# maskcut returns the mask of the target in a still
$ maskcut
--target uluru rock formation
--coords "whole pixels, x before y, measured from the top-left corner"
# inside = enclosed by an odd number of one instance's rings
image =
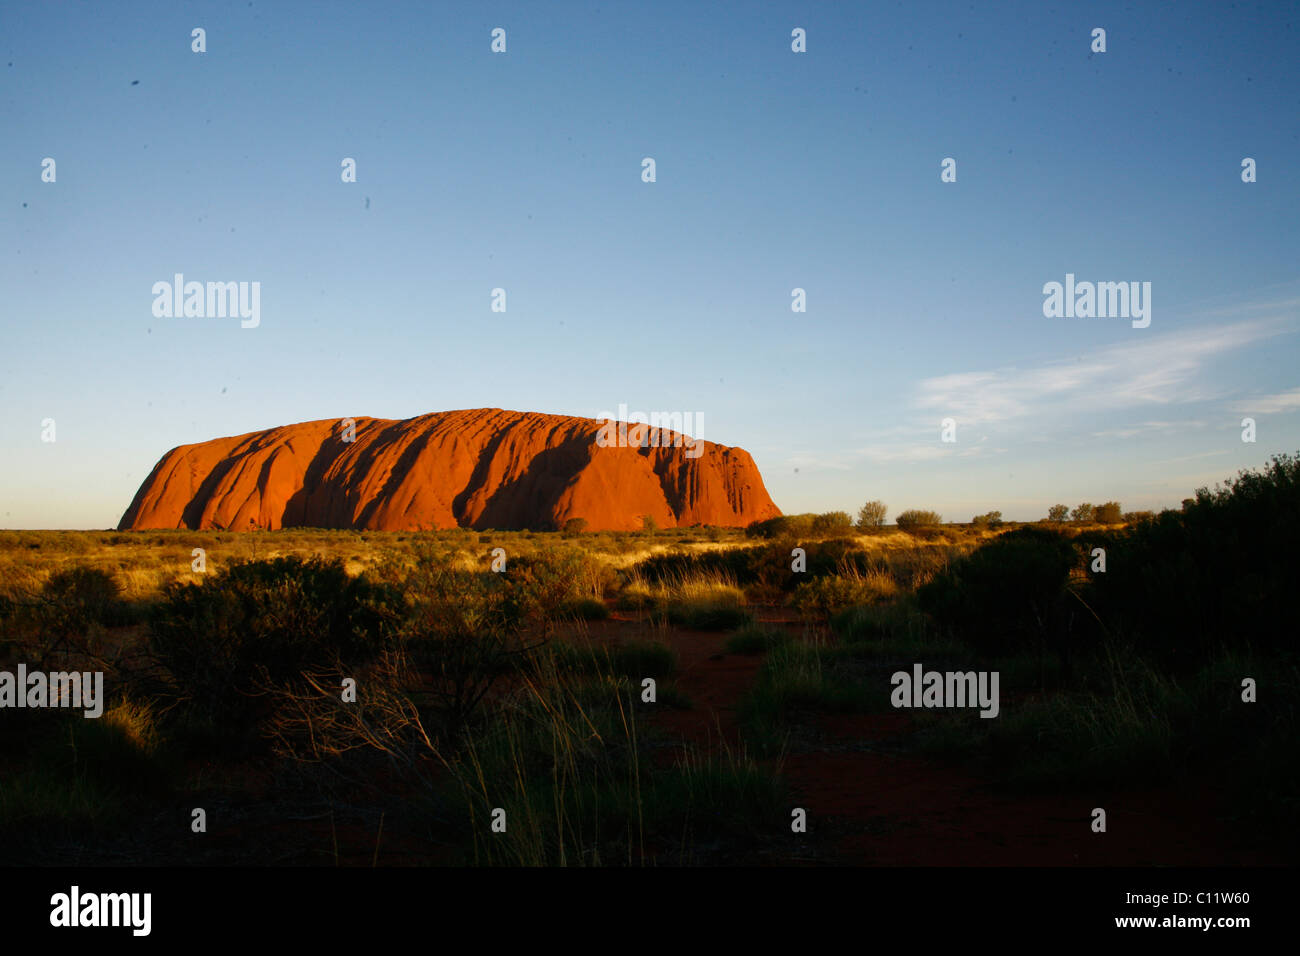
[[[120,530],[188,528],[238,530],[302,527],[385,530],[562,528],[568,519],[585,518],[588,530],[638,530],[647,514],[661,527],[694,525],[741,526],[779,514],[750,455],[742,449],[700,441],[663,429],[642,437],[629,427],[629,443],[609,442],[615,428],[600,420],[493,409],[475,409],[430,414],[399,421],[368,418],[320,420],[182,446],[162,456],[119,523]]]

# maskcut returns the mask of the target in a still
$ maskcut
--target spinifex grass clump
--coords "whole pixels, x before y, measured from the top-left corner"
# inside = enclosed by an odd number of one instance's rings
[[[661,585],[662,600],[657,614],[674,626],[699,630],[728,630],[745,625],[753,620],[752,614],[745,608],[746,598],[744,592],[734,581],[722,574],[716,574],[675,580]]]
[[[966,645],[939,632],[924,614],[917,610],[913,600],[909,597],[878,605],[853,607],[832,616],[832,630],[842,643],[853,648],[855,653],[866,654],[878,659],[891,659],[901,661],[930,661],[939,659],[968,660],[970,655]]]
[[[560,619],[571,618],[575,620],[593,621],[607,619],[610,615],[609,609],[604,602],[595,598],[573,598],[561,603],[556,610],[556,617]]]
[[[558,669],[578,673],[605,673],[639,680],[647,677],[659,679],[670,677],[676,671],[677,659],[672,649],[661,643],[635,641],[616,645],[604,644],[577,645],[565,642],[552,643],[547,649]]]
[[[148,704],[120,699],[95,720],[65,713],[46,713],[47,720],[42,721],[24,747],[23,760],[0,776],[0,863],[7,862],[6,850],[18,857],[47,848],[39,845],[55,836],[77,843],[104,838],[106,826],[121,822],[131,808],[138,807],[141,799],[166,795],[176,777],[177,767],[163,741],[153,708]]]
[[[753,655],[767,652],[792,640],[790,633],[782,627],[752,623],[741,628],[728,638],[725,648],[728,653]]]
[[[543,651],[535,671],[517,693],[501,703],[493,720],[466,737],[457,753],[444,756],[444,764],[466,808],[466,822],[457,832],[470,834],[469,860],[478,863],[510,865],[637,865],[656,862],[690,862],[690,847],[722,841],[741,851],[786,824],[775,777],[743,756],[727,752],[714,757],[685,749],[669,766],[656,765],[652,757],[635,688],[610,673],[576,674]]]
[[[636,565],[635,574],[637,578],[650,584],[655,584],[699,578],[724,578],[732,581],[745,582],[752,579],[752,566],[756,553],[763,549],[752,547],[735,548],[701,551],[674,550],[649,556]]]
[[[740,701],[737,710],[747,740],[762,756],[781,752],[792,726],[803,717],[814,714],[857,714],[889,711],[889,673],[875,666],[852,648],[832,648],[806,643],[785,643],[774,647],[765,657],[754,686]]]
[[[898,587],[893,577],[886,571],[878,570],[863,572],[849,564],[838,574],[815,578],[797,586],[790,603],[807,619],[828,623],[832,615],[849,607],[875,605],[892,598],[898,593]]]

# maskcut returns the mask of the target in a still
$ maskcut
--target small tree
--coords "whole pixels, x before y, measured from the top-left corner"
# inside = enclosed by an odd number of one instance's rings
[[[859,510],[857,520],[857,528],[864,531],[884,525],[887,514],[887,508],[885,504],[877,499],[866,503]]]
[[[1063,522],[1069,519],[1070,510],[1068,506],[1064,504],[1055,504],[1049,508],[1047,517],[1049,521],[1058,522]]]
[[[576,534],[580,534],[586,531],[588,524],[586,518],[576,517],[565,520],[563,527],[563,533],[567,535]]]
[[[642,516],[643,531],[650,534],[654,534],[658,529],[658,523],[652,515],[647,514]]]
[[[1094,521],[1105,524],[1115,524],[1122,522],[1122,511],[1120,503],[1115,501],[1109,501],[1095,508]]]
[[[972,524],[976,527],[983,528],[997,528],[1003,525],[1002,515],[1000,511],[991,511],[984,514],[975,516],[972,520]]]
[[[1095,520],[1095,506],[1090,503],[1082,503],[1075,507],[1072,513],[1072,519],[1076,522],[1090,522]]]

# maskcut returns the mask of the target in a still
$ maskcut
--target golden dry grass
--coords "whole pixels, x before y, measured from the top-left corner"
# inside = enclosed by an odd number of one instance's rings
[[[233,562],[291,555],[342,560],[349,575],[389,568],[410,568],[428,548],[451,554],[458,565],[469,569],[489,566],[494,548],[504,548],[509,558],[532,555],[556,546],[582,549],[610,568],[625,572],[651,556],[672,552],[707,552],[760,544],[741,529],[680,528],[646,532],[566,534],[551,532],[477,532],[461,529],[427,532],[362,532],[341,530],[293,529],[268,532],[166,531],[132,532],[100,531],[0,531],[0,596],[36,592],[52,574],[76,564],[101,569],[114,575],[128,601],[148,601],[156,598],[171,580],[199,580],[192,568],[195,548],[203,548],[209,574]],[[854,546],[915,568],[913,587],[927,579],[946,557],[969,551],[999,532],[946,525],[930,537],[918,537],[889,528],[850,538]],[[715,589],[735,582],[674,582],[675,597],[682,597],[686,585]],[[659,592],[634,579],[629,587],[632,591]]]
[[[130,532],[0,531],[0,596],[37,592],[51,575],[78,564],[112,573],[129,601],[146,601],[158,596],[166,584],[174,580],[199,580],[192,568],[195,548],[202,548],[208,574],[233,562],[291,555],[342,560],[349,575],[391,566],[410,568],[427,548],[451,554],[457,564],[467,569],[488,567],[495,547],[505,548],[508,558],[528,556],[556,546],[579,547],[614,569],[627,569],[650,555],[670,550],[714,550],[748,543],[741,528],[708,532],[721,538],[712,542],[698,529],[675,529],[648,534],[640,533],[564,535],[559,533],[442,531],[432,532],[364,532],[290,529],[281,531],[240,533],[184,531]]]

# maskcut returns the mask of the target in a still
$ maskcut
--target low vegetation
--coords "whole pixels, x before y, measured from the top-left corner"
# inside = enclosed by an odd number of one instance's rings
[[[316,839],[268,837],[246,852],[263,862],[369,862],[382,846],[339,851],[339,826],[375,832],[374,806],[388,807],[381,829],[416,860],[450,863],[572,865],[756,862],[789,820],[782,760],[829,746],[831,727],[890,718],[891,735],[857,743],[965,766],[1013,792],[1223,783],[1231,822],[1241,839],[1294,851],[1300,770],[1294,744],[1300,687],[1288,587],[1300,571],[1296,550],[1278,545],[1300,535],[1300,460],[1282,456],[1160,514],[1122,513],[1118,503],[1052,506],[1045,521],[1017,525],[991,510],[964,527],[912,508],[885,527],[885,507],[778,518],[744,529],[650,529],[638,534],[593,533],[573,522],[560,531],[396,534],[302,531],[257,534],[0,532],[0,666],[103,670],[108,694],[102,719],[51,709],[9,710],[0,726],[0,862],[83,861],[93,845],[101,860],[166,862],[170,844],[149,838],[150,822],[204,804],[233,829],[266,813],[268,786],[299,820],[326,820]],[[982,719],[974,709],[898,712],[891,702],[891,675],[920,663],[937,670],[997,671],[1003,699],[998,720]],[[736,729],[688,739],[676,729],[697,707],[682,688],[702,646],[750,681],[734,703]]]

